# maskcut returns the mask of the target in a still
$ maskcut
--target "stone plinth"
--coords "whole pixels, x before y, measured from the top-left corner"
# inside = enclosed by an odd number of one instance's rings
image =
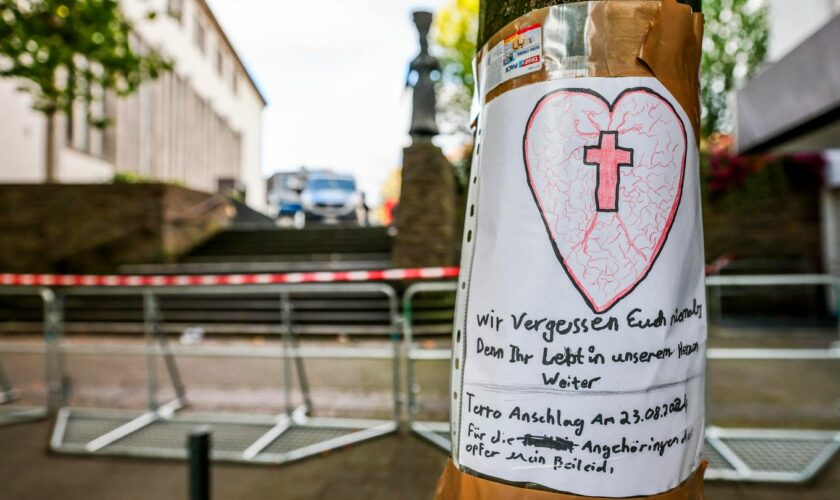
[[[398,231],[394,244],[394,264],[398,267],[426,267],[447,266],[455,264],[456,254],[456,243],[460,235],[456,232],[454,179],[451,165],[440,150],[428,140],[415,140],[413,144],[404,150],[400,200],[396,215],[395,224]]]

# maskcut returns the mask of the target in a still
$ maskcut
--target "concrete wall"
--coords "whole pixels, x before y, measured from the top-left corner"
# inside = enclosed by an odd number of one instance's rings
[[[219,117],[239,136],[238,171],[233,173],[245,184],[248,204],[259,210],[265,210],[265,185],[261,173],[261,114],[265,103],[218,26],[204,0],[183,0],[183,10],[179,19],[166,13],[170,0],[121,0],[125,15],[132,20],[143,45],[160,50],[175,62],[175,73],[199,99],[207,102],[215,115]],[[0,182],[42,182],[44,178],[44,157],[45,125],[43,117],[30,109],[30,98],[14,90],[21,82],[2,80],[0,84],[0,111],[4,124],[0,131],[0,146],[4,152],[4,161],[0,162]],[[60,145],[58,174],[61,182],[99,182],[109,179],[117,170],[137,170],[120,164],[120,154],[109,156],[101,154],[102,132],[92,131],[93,141],[99,147],[88,153],[65,144],[65,121],[61,117],[57,126],[56,140]],[[154,165],[145,172],[136,172],[159,180],[176,181],[196,189],[214,192],[217,182],[216,175],[202,171],[203,165],[186,165],[175,168]],[[142,118],[138,123],[119,123],[121,113],[112,131],[120,131],[124,136],[139,133],[144,123],[157,117]],[[205,32],[205,49],[201,52],[195,42],[196,18],[200,19]],[[145,16],[150,9],[160,13],[155,20],[147,20]],[[219,72],[217,60],[220,51],[223,63]],[[139,141],[139,147],[149,149],[148,142]],[[140,93],[155,98],[147,89]],[[115,139],[119,143],[127,142],[125,137]],[[193,142],[203,138],[186,137]],[[151,107],[140,105],[141,112]],[[151,162],[157,160],[150,154]],[[149,128],[155,130],[155,122]],[[154,86],[157,82],[143,86]]]
[[[115,272],[120,264],[164,262],[186,251],[228,225],[235,212],[224,198],[166,184],[102,184],[94,185],[72,184],[24,184],[20,185],[0,185],[0,272]]]

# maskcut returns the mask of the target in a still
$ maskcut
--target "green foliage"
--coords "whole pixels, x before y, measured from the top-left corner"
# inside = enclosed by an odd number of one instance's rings
[[[766,57],[768,45],[768,10],[764,0],[703,0],[702,8],[706,18],[706,35],[703,46],[703,57],[701,74],[703,115],[702,120],[702,134],[704,138],[716,132],[730,132],[732,118],[728,106],[729,94],[752,77]],[[443,122],[458,130],[466,131],[471,96],[474,86],[471,62],[476,51],[479,5],[478,0],[450,0],[449,4],[436,14],[434,40],[442,55],[443,79],[440,106]],[[500,8],[517,12],[523,8],[516,2],[503,0]],[[528,1],[528,9],[554,3],[566,3],[556,1]],[[682,2],[691,4],[698,11],[697,2]],[[494,3],[484,0],[484,4],[500,4],[498,0]],[[493,6],[483,5],[486,10]]]
[[[70,110],[73,103],[82,100],[88,102],[103,98],[105,91],[112,91],[119,95],[131,94],[146,79],[156,78],[160,73],[171,68],[171,63],[154,50],[143,55],[133,48],[130,42],[133,26],[121,13],[118,0],[0,0],[0,77],[11,77],[23,79],[20,90],[32,95],[35,109],[48,115]],[[88,116],[92,124],[105,126],[104,117]]]
[[[716,132],[729,133],[732,127],[732,117],[728,105],[730,93],[752,77],[766,57],[769,37],[768,26],[768,8],[763,0],[703,0],[703,9],[706,18],[705,35],[703,46],[703,58],[701,70],[702,134],[704,138]]]
[[[471,94],[474,88],[474,79],[472,71],[472,60],[476,52],[476,40],[478,20],[478,0],[452,0],[435,16],[435,41],[442,51],[442,61],[445,67],[444,72],[445,77],[464,86]]]
[[[142,184],[146,183],[153,182],[151,179],[147,178],[135,173],[126,171],[117,171],[112,177],[110,181],[111,184]]]
[[[477,35],[479,0],[450,0],[449,4],[436,14],[434,24],[434,41],[441,55],[442,85],[439,95],[439,109],[446,132],[469,134],[469,111],[475,83],[472,67],[472,61],[476,51],[475,43]]]
[[[111,178],[109,182],[111,184],[123,185],[126,184],[137,184],[160,183],[181,187],[187,187],[183,181],[179,180],[157,180],[129,171],[117,171]]]

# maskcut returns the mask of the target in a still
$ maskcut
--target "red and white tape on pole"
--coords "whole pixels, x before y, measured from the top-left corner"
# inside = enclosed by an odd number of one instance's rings
[[[435,267],[433,268],[422,268],[356,271],[280,273],[233,274],[185,275],[78,275],[46,274],[0,274],[0,286],[87,286],[108,287],[187,286],[202,286],[311,283],[390,281],[424,279],[438,279],[458,277],[459,267]]]

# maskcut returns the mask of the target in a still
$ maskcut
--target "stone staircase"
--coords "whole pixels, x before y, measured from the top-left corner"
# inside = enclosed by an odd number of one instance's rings
[[[392,237],[385,227],[317,227],[298,230],[267,227],[263,224],[242,224],[220,232],[172,264],[124,265],[120,272],[134,274],[194,274],[360,270],[386,269],[392,267],[391,258]],[[175,334],[191,326],[200,326],[209,334],[271,335],[283,332],[277,296],[271,293],[243,295],[233,293],[219,296],[192,296],[188,294],[159,297],[165,332]],[[311,296],[301,293],[292,297],[297,332],[301,334],[342,335],[386,335],[392,333],[387,300],[380,295],[362,292],[354,295],[340,294]],[[65,302],[65,329],[68,334],[140,334],[143,330],[142,297],[138,294],[69,296]],[[43,308],[39,298],[34,296],[1,296],[0,301],[0,333],[41,332]],[[429,320],[433,325],[418,334],[441,334],[451,327],[452,297],[442,297],[417,306],[422,311],[428,310],[428,318],[421,312],[418,320]],[[437,325],[441,313],[446,316],[445,325]],[[405,285],[395,282],[398,294]]]
[[[177,263],[122,266],[121,272],[143,274],[182,274],[325,271],[366,270],[387,268],[391,266],[392,238],[387,227],[318,227],[302,229],[286,229],[244,225],[222,231],[184,256]]]

